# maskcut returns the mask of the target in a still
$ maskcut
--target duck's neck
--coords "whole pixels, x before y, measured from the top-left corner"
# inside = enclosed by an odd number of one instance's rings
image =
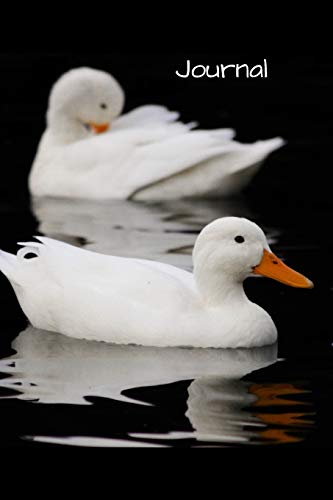
[[[49,117],[48,124],[48,128],[54,139],[59,145],[65,144],[69,144],[89,137],[92,135],[91,131],[84,126],[84,124],[77,120],[63,114],[59,113]]]
[[[203,300],[206,304],[213,307],[217,307],[235,304],[239,304],[243,302],[248,302],[243,286],[243,281],[238,280],[234,277],[226,274],[207,272],[203,269],[195,269],[194,274],[195,279],[198,289]]]

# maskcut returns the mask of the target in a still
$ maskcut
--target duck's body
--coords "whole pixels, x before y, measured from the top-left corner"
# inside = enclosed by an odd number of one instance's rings
[[[33,326],[41,329],[55,331],[74,337],[126,344],[166,346],[221,347],[249,347],[275,343],[277,336],[276,328],[270,316],[262,309],[248,300],[243,289],[242,281],[263,260],[263,248],[268,246],[264,235],[256,225],[244,219],[228,218],[218,220],[206,227],[197,240],[194,252],[195,269],[193,274],[169,265],[151,261],[102,255],[47,238],[38,238],[42,243],[28,243],[16,256],[0,252],[0,269],[10,280],[23,310]],[[241,231],[245,234],[254,254],[248,256],[245,244],[242,249],[234,240],[234,233]],[[221,231],[222,238],[219,247],[212,246],[212,237],[218,237]],[[251,258],[251,263],[239,268],[242,257]],[[217,258],[220,251],[225,259],[222,266]],[[24,259],[28,253],[35,253],[36,259]],[[256,231],[259,238],[259,244],[253,240]]]
[[[195,285],[193,274],[169,265],[146,260],[127,259],[97,254],[46,238],[40,238],[45,243],[38,246],[39,258],[21,262],[20,276],[14,276],[12,282],[23,311],[35,328],[61,332],[73,337],[127,344],[136,344],[162,346],[237,347],[244,344],[245,340],[251,345],[251,339],[257,336],[258,320],[272,344],[276,339],[276,330],[269,315],[247,299],[241,285],[237,291],[237,297],[227,299],[219,309],[206,306]],[[237,301],[237,317],[232,309],[233,300]]]
[[[36,196],[50,196],[98,199],[166,199],[170,198],[231,196],[244,188],[260,167],[269,154],[283,145],[283,140],[279,138],[248,144],[242,144],[232,140],[235,131],[229,129],[211,130],[192,130],[193,124],[186,125],[178,121],[179,114],[160,106],[143,106],[119,117],[123,104],[123,95],[120,87],[109,74],[84,68],[66,73],[54,87],[50,99],[47,128],[41,140],[29,179],[30,191]],[[93,131],[105,131],[113,120],[111,131],[95,136]],[[104,110],[99,109],[100,100],[106,101]],[[95,88],[87,93],[86,87],[93,83]],[[116,109],[111,108],[115,103]]]

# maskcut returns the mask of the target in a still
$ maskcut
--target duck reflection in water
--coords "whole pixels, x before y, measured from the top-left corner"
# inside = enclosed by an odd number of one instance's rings
[[[115,200],[102,202],[87,200],[63,199],[45,197],[32,199],[32,210],[39,223],[39,232],[46,236],[67,242],[71,244],[102,253],[124,257],[145,258],[163,262],[188,269],[192,267],[191,254],[196,237],[203,227],[214,219],[231,215],[252,218],[252,214],[246,202],[243,198],[228,200],[187,200],[143,203],[133,201]]]
[[[153,440],[168,443],[170,439],[192,439],[199,447],[201,442],[221,445],[255,443],[290,442],[302,440],[302,434],[311,427],[311,422],[302,418],[311,414],[311,408],[304,404],[303,411],[299,412],[300,402],[293,401],[293,394],[299,396],[307,392],[290,384],[255,384],[241,379],[253,371],[262,369],[277,362],[277,345],[251,349],[218,349],[162,348],[114,345],[76,339],[28,327],[15,340],[13,344],[16,354],[0,362],[0,371],[8,376],[0,381],[1,386],[15,391],[16,398],[35,403],[89,405],[91,397],[101,397],[119,401],[126,405],[138,405],[153,406],[142,399],[128,397],[136,388],[145,388],[145,394],[155,387],[180,381],[189,381],[186,405],[186,416],[192,428],[193,432],[156,434],[157,422],[153,433],[135,434],[128,428],[128,440],[135,439],[143,444]],[[110,446],[116,430],[114,423],[110,427]],[[54,442],[54,438],[43,437],[41,440]],[[69,438],[59,439],[64,443]]]

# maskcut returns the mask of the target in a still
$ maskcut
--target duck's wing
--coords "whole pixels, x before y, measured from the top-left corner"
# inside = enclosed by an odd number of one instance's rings
[[[114,257],[98,254],[47,238],[39,238],[41,242],[29,242],[19,251],[17,256],[0,253],[0,268],[10,280],[23,311],[34,326],[46,330],[56,331],[74,337],[107,341],[124,344],[129,343],[157,345],[167,345],[169,341],[159,334],[160,325],[166,325],[166,331],[174,341],[175,331],[170,322],[170,316],[179,315],[183,318],[197,310],[200,303],[191,274],[160,263],[151,264],[147,261]],[[29,253],[34,254],[35,258],[27,259]]]
[[[199,178],[199,185],[220,183],[224,177],[253,164],[253,157],[263,161],[271,151],[284,144],[281,139],[246,145],[233,141],[225,140],[225,130],[199,130],[189,131],[183,124],[176,122],[164,127],[145,127],[115,132],[113,136],[98,137],[70,145],[63,153],[63,161],[58,157],[58,163],[66,166],[65,171],[61,170],[62,176],[58,178],[60,184],[69,177],[68,181],[74,182],[76,191],[80,191],[86,196],[95,196],[99,198],[130,198],[140,191],[173,177],[181,175],[192,169],[200,167]],[[197,187],[191,185],[197,182],[187,174],[187,190],[195,195]],[[215,158],[218,160],[213,172],[207,172],[206,162]]]
[[[166,136],[168,129],[172,130],[172,125],[178,125],[178,129],[179,133],[188,130],[192,130],[198,126],[197,122],[184,123],[179,120],[180,113],[176,111],[172,111],[163,106],[157,105],[147,105],[136,108],[116,119],[109,134],[121,130],[149,128],[150,129],[157,127],[165,130]],[[235,130],[229,128],[225,128],[213,131],[218,135],[220,140],[229,141],[233,139],[236,134]]]
[[[204,177],[205,167],[205,162],[214,158],[218,159],[218,172],[214,172],[215,180],[221,181],[222,177],[233,173],[238,169],[242,169],[252,162],[253,152],[257,158],[264,159],[268,154],[282,145],[283,141],[279,138],[272,141],[247,145],[232,141],[222,141],[219,130],[205,131],[198,130],[190,133],[177,135],[166,140],[136,148],[130,160],[124,163],[119,178],[119,190],[127,198],[133,197],[137,192],[174,176],[180,175],[202,164],[201,173]],[[250,163],[246,162],[247,156],[251,156]],[[191,183],[191,179],[188,175],[186,182]],[[201,183],[205,182],[205,178],[201,177]]]
[[[53,296],[52,303],[57,303],[56,294],[63,298],[65,293],[69,298],[72,292],[73,298],[79,295],[87,301],[95,293],[102,301],[115,297],[117,301],[141,303],[144,307],[153,306],[163,306],[166,300],[177,301],[176,297],[180,294],[196,294],[192,273],[183,270],[167,264],[145,260],[117,257],[101,254],[73,246],[67,243],[45,237],[38,237],[38,241],[19,243],[23,247],[14,255],[0,251],[0,270],[7,276],[11,283],[27,291],[39,289],[41,284]],[[36,258],[27,258],[30,254]]]
[[[59,150],[48,170],[52,174],[43,184],[50,183],[50,192],[58,190],[68,196],[79,193],[81,197],[112,198],[129,198],[138,190],[158,181],[179,173],[197,163],[222,152],[231,147],[235,147],[228,138],[225,130],[212,131],[192,131],[185,125],[180,122],[172,122],[165,125],[141,127],[119,130],[109,134],[102,134],[86,140],[67,145]]]
[[[143,105],[127,113],[122,115],[115,120],[112,126],[112,130],[120,130],[145,126],[150,126],[158,124],[165,124],[177,121],[180,115],[177,111],[171,111],[166,107],[158,105]]]

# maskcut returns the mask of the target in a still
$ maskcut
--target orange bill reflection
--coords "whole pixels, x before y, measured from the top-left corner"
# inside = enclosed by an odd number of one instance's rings
[[[309,394],[310,391],[301,387],[301,384],[281,383],[279,384],[254,384],[249,387],[249,393],[254,395],[258,399],[250,406],[255,410],[251,413],[265,426],[262,430],[258,429],[257,432],[259,440],[268,444],[296,443],[305,440],[308,433],[313,427],[315,414],[311,403],[304,400],[304,395]]]

